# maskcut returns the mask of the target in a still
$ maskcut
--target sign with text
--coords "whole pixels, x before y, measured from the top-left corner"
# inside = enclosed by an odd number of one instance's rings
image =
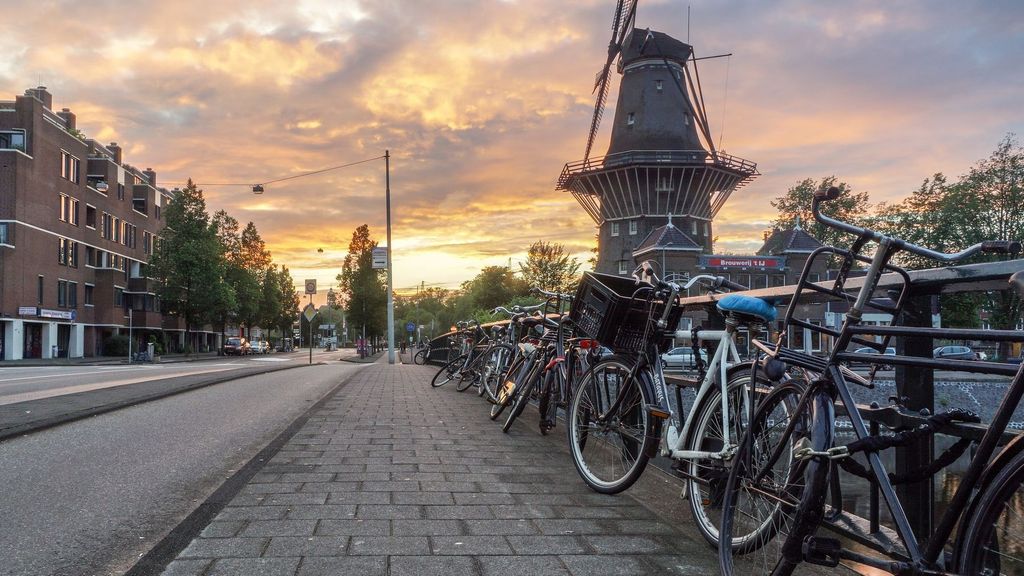
[[[316,279],[305,279],[305,294],[310,295],[315,295],[317,290],[316,287],[317,282]]]
[[[29,316],[38,316],[38,307],[18,307],[18,315]]]
[[[388,267],[387,248],[381,247],[375,247],[372,251],[372,269],[385,269]]]
[[[73,320],[72,315],[72,311],[59,310],[39,309],[39,316],[45,318],[58,319],[69,320]]]
[[[760,268],[781,269],[785,267],[785,258],[775,257],[747,256],[723,256],[712,255],[708,256],[701,256],[699,264],[702,266],[721,268]]]

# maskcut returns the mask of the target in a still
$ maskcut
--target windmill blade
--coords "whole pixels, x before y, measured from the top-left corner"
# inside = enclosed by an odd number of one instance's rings
[[[612,24],[612,35],[609,43],[607,60],[603,67],[596,75],[594,89],[596,96],[593,116],[584,156],[584,163],[588,160],[603,116],[603,112],[607,97],[611,66],[621,51],[623,40],[631,29],[635,16],[637,0],[629,0],[627,5],[624,0],[618,0]]]

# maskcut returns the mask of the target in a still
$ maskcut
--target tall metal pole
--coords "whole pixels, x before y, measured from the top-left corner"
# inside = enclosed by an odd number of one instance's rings
[[[394,312],[393,305],[392,272],[393,268],[392,255],[391,212],[390,179],[390,159],[389,150],[385,150],[386,172],[386,224],[387,246],[387,328],[388,350],[388,364],[395,364],[394,333]]]
[[[309,342],[309,364],[312,364],[313,343],[312,334],[312,318],[308,319],[309,330],[308,328]],[[309,302],[312,306],[312,293],[309,296]]]

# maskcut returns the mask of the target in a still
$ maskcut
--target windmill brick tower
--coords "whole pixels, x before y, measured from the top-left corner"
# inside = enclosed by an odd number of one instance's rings
[[[663,33],[633,28],[637,1],[618,0],[606,64],[595,82],[596,103],[584,159],[566,164],[558,180],[557,189],[570,192],[594,220],[599,229],[597,272],[628,275],[637,260],[651,259],[662,263],[663,274],[693,269],[700,254],[712,252],[713,220],[733,191],[749,182],[758,175],[756,164],[716,151],[708,124],[692,47]],[[602,118],[613,62],[621,79],[609,147],[605,157],[592,158],[590,153]]]

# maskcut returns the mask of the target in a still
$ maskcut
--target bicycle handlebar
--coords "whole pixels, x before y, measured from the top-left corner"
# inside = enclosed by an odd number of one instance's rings
[[[571,301],[574,297],[573,295],[565,294],[554,292],[550,292],[543,289],[539,287],[532,287],[530,292],[550,298],[557,298],[563,300],[567,300]]]
[[[733,291],[746,291],[748,288],[740,284],[731,281],[721,276],[717,276],[706,274],[701,274],[693,277],[682,286],[682,289],[687,290],[695,284],[699,282],[706,282],[708,286],[711,290],[716,290],[723,287]]]
[[[826,190],[818,190],[814,192],[812,203],[812,211],[815,219],[827,226],[859,236],[864,235],[875,241],[880,241],[884,238],[889,238],[898,242],[900,248],[926,258],[945,263],[951,263],[974,255],[981,252],[1014,254],[1021,251],[1021,245],[1020,241],[998,240],[986,241],[976,244],[956,253],[945,253],[936,251],[896,238],[887,237],[881,233],[832,218],[820,212],[820,203],[837,199],[841,194],[841,190],[837,187],[833,186]]]

